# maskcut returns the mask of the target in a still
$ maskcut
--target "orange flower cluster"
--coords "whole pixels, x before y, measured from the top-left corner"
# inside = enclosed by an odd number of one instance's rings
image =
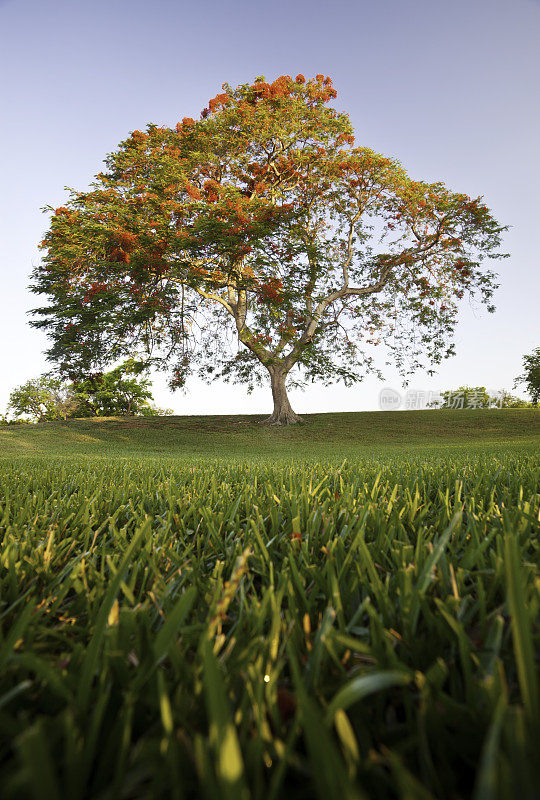
[[[161,240],[157,240],[153,242],[152,247],[154,254],[160,254],[164,253],[167,249],[167,243]]]
[[[178,122],[176,126],[176,131],[181,134],[185,128],[189,128],[195,125],[195,119],[188,117],[183,117],[182,122]]]
[[[128,264],[130,261],[130,254],[119,247],[115,247],[110,254],[109,259],[115,262]]]
[[[260,301],[264,303],[281,303],[283,299],[282,295],[283,291],[282,281],[277,278],[272,278],[266,283],[261,283],[257,290],[257,295]]]
[[[81,302],[84,305],[88,304],[93,298],[95,295],[105,291],[109,288],[106,283],[96,282],[91,282],[86,293],[83,297]]]
[[[203,186],[207,202],[211,203],[216,202],[219,198],[219,184],[214,180],[210,179],[205,182]]]
[[[320,74],[306,83],[306,77],[302,74],[298,74],[294,82],[290,75],[282,75],[271,83],[266,82],[264,77],[258,78],[248,90],[244,102],[238,103],[237,112],[242,118],[249,115],[249,106],[253,107],[261,100],[273,100],[289,97],[295,93],[299,98],[302,94],[309,99],[308,105],[312,108],[316,100],[326,102],[330,99],[337,97],[337,92],[333,89],[331,77]],[[203,118],[207,116],[209,112],[206,108],[202,113]],[[299,84],[306,84],[304,89],[299,89]],[[218,98],[223,96],[218,94]]]
[[[224,106],[230,98],[227,93],[221,93],[214,98],[210,100],[208,105],[209,113],[213,113]]]
[[[235,204],[234,209],[237,217],[239,221],[245,224],[249,223],[248,219],[245,215],[240,202],[239,201]]]
[[[335,99],[337,96],[337,91],[332,88],[326,88],[328,89],[318,91],[316,90],[312,91],[312,96],[314,99],[318,99],[326,102],[330,99]]]
[[[353,135],[349,134],[342,133],[338,135],[337,140],[338,143],[345,143],[345,142],[351,145],[351,146],[355,144],[355,139]]]
[[[471,269],[470,264],[466,261],[462,259],[458,259],[454,265],[454,270],[458,273],[460,278],[468,278],[471,274]]]
[[[264,345],[271,344],[272,339],[270,335],[265,334],[261,332],[257,333],[254,333],[252,337],[252,341],[254,341]]]
[[[186,181],[185,184],[185,190],[189,196],[193,199],[198,200],[202,198],[202,195],[200,191],[197,187]]]
[[[136,236],[126,231],[119,230],[114,232],[114,238],[119,247],[120,248],[127,253],[131,252],[136,248],[137,244],[137,240]]]
[[[263,81],[257,81],[253,86],[253,103],[260,99],[276,99],[288,97],[292,92],[294,88],[293,82],[290,76],[286,75],[282,75],[270,84]]]

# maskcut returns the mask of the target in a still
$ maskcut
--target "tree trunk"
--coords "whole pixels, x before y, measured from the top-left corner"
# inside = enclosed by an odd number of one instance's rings
[[[287,374],[282,370],[273,367],[269,369],[271,380],[271,384],[274,407],[273,414],[264,420],[264,424],[278,426],[294,424],[301,422],[302,418],[297,415],[293,410],[288,399],[285,383]]]

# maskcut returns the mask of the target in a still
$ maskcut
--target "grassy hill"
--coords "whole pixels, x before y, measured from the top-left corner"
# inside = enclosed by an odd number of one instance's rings
[[[150,418],[108,418],[73,420],[66,423],[48,423],[0,428],[0,456],[47,455],[83,455],[100,457],[119,456],[229,457],[238,458],[333,458],[390,454],[435,448],[444,453],[447,448],[472,449],[493,445],[536,447],[540,446],[540,412],[535,409],[484,410],[334,413],[306,415],[304,424],[282,429],[261,427],[262,416],[194,416]]]
[[[538,797],[537,762],[540,710],[538,670],[540,587],[538,524],[540,512],[540,413],[529,410],[391,412],[308,415],[303,426],[268,430],[253,416],[98,419],[0,428],[0,781],[2,800],[161,798],[372,800],[504,800]]]

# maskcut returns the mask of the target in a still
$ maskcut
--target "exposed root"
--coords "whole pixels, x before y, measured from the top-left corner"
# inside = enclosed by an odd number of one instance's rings
[[[266,426],[287,426],[302,423],[303,419],[291,410],[289,411],[283,411],[279,413],[274,413],[263,420],[259,423]]]

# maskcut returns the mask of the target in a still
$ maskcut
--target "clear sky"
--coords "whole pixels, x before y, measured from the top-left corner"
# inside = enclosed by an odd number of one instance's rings
[[[511,258],[494,264],[500,275],[496,315],[463,304],[457,334],[457,353],[432,379],[421,373],[411,377],[410,386],[425,391],[468,384],[510,389],[525,353],[540,345],[540,280],[538,267],[540,159],[540,0],[273,0],[34,0],[0,0],[1,147],[0,240],[1,304],[0,327],[0,411],[4,410],[10,389],[50,368],[43,356],[45,336],[29,327],[27,312],[38,300],[27,291],[29,271],[40,260],[37,246],[48,223],[40,208],[47,204],[59,207],[66,199],[64,186],[85,189],[105,157],[130,130],[143,128],[150,121],[169,126],[185,116],[196,117],[225,81],[234,86],[262,74],[271,80],[281,74],[330,75],[339,94],[334,106],[349,113],[358,143],[399,159],[413,178],[444,181],[452,190],[483,196],[499,222],[513,226],[504,239]],[[261,390],[248,397],[241,386],[191,384],[187,395],[169,393],[161,379],[155,381],[155,401],[180,413],[269,412],[270,390]],[[316,387],[290,394],[297,412],[376,409],[381,384],[372,378],[354,387]],[[395,373],[387,369],[385,384],[401,388]]]

